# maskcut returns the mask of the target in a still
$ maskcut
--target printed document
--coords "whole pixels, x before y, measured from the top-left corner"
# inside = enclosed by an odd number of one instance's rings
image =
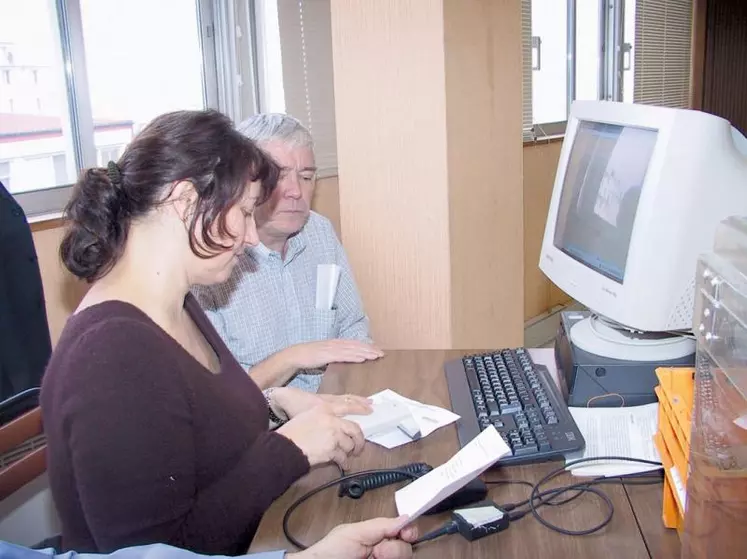
[[[589,458],[605,456],[617,456],[649,460],[659,462],[660,458],[653,439],[658,423],[658,402],[640,406],[616,408],[592,408],[570,407],[569,410],[584,437],[586,445],[584,450],[566,455],[566,463],[582,458]],[[662,466],[657,466],[630,462],[601,460],[583,463],[569,468],[572,474],[578,476],[616,476],[655,470]]]

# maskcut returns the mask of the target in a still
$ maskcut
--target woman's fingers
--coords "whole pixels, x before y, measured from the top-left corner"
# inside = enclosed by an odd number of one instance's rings
[[[345,420],[341,420],[341,431],[354,443],[354,447],[352,451],[353,454],[358,455],[362,451],[365,444],[365,439],[359,426],[355,423]]]

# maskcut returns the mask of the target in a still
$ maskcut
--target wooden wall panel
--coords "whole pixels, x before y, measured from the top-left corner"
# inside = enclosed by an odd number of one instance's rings
[[[44,292],[48,322],[52,344],[55,345],[69,316],[78,305],[87,290],[88,286],[85,282],[78,280],[64,268],[59,257],[59,246],[64,230],[61,222],[56,222],[53,227],[48,227],[42,224],[32,226],[32,233],[37,254]]]
[[[703,110],[727,119],[745,135],[747,132],[747,0],[709,0],[707,11],[706,46],[704,75]]]
[[[444,2],[447,117],[452,326],[452,347],[466,348],[522,345],[523,339],[524,261],[522,215],[522,89],[515,84],[521,84],[521,13],[515,0],[449,0]]]
[[[331,221],[339,238],[341,236],[340,217],[339,189],[338,178],[335,176],[318,180],[314,197],[312,201],[312,209],[317,212],[326,217]]]
[[[551,283],[541,271],[538,266],[548,209],[553,188],[556,170],[562,144],[561,140],[525,146],[523,150],[524,168],[523,186],[524,190],[524,253],[525,257],[524,280],[525,289],[524,308],[524,318],[527,320],[546,312],[554,306],[568,301],[568,297]]]
[[[407,2],[399,0],[337,0],[332,3],[332,22],[341,224],[346,251],[357,278],[376,341],[385,348],[437,348],[450,346],[450,291],[445,107],[442,3],[438,0]]]
[[[399,0],[337,0],[332,3],[332,19],[341,221],[343,239],[371,319],[373,335],[384,348],[442,348],[519,343],[523,326],[521,306],[523,273],[521,187],[521,78],[520,3],[513,0],[420,0],[412,3]]]

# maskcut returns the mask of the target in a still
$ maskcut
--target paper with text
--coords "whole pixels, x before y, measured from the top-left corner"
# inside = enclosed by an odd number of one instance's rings
[[[661,461],[653,440],[658,424],[658,402],[640,406],[616,408],[589,408],[571,407],[569,410],[586,442],[585,450],[566,455],[566,463],[582,458],[589,458],[605,456],[618,456],[656,461]],[[618,461],[600,461],[579,464],[571,468],[571,474],[578,476],[616,476],[655,470],[658,466]]]
[[[399,515],[407,515],[410,522],[478,476],[502,457],[512,453],[493,425],[484,430],[449,460],[445,463],[401,489],[395,492],[395,501]]]
[[[334,305],[335,296],[341,273],[341,269],[339,265],[335,264],[318,264],[317,269],[316,296],[316,310],[331,310]]]

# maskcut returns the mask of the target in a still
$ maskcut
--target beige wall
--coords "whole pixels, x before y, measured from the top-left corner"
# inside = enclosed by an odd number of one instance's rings
[[[521,8],[516,0],[427,0],[416,2],[393,0],[339,0],[332,3],[332,26],[341,223],[344,242],[371,320],[373,338],[385,348],[454,348],[513,346],[523,341],[523,267],[521,105]]]
[[[33,236],[41,273],[46,303],[47,316],[53,345],[56,343],[67,319],[85,293],[87,283],[76,280],[63,266],[59,258],[58,251],[64,228],[58,220],[49,223],[32,225]]]
[[[524,195],[524,254],[525,258],[524,279],[525,294],[524,301],[524,315],[527,320],[547,311],[556,305],[567,302],[569,298],[545,277],[538,265],[548,208],[552,192],[562,141],[551,142],[525,146],[523,151],[524,157],[524,175],[523,179]]]

